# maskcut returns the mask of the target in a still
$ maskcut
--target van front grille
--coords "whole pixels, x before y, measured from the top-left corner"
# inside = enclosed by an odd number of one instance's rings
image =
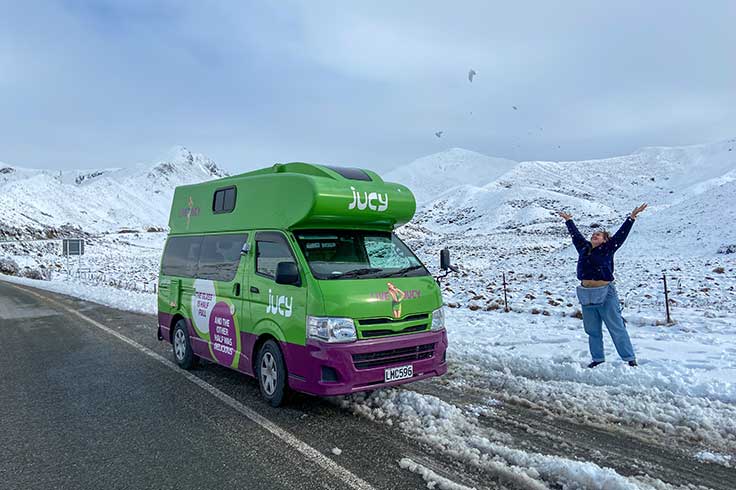
[[[428,314],[426,313],[421,314],[411,315],[401,319],[381,318],[359,319],[358,318],[358,322],[362,325],[368,325],[387,324],[407,322],[413,321],[424,320],[428,320]]]
[[[416,361],[433,358],[434,353],[435,343],[430,343],[416,346],[361,354],[353,354],[352,357],[356,369],[367,369],[392,364]]]
[[[374,337],[395,335],[418,332],[426,330],[428,326],[427,324],[421,324],[419,325],[411,326],[398,331],[384,329],[372,330],[363,330],[361,333],[363,338],[369,338]]]
[[[395,335],[399,335],[424,331],[429,328],[429,315],[425,313],[406,316],[401,319],[386,318],[382,317],[374,318],[358,319],[357,321],[361,338],[370,338]],[[379,328],[362,328],[375,326]]]

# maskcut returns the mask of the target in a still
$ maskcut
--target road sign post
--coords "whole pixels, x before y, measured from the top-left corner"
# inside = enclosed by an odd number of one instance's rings
[[[66,256],[67,268],[67,274],[70,275],[69,262],[69,256],[78,256],[78,270],[81,265],[81,256],[84,255],[85,248],[85,244],[84,239],[62,239],[62,255]]]

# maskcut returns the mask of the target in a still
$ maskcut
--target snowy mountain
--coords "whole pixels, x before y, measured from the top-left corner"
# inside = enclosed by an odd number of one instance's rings
[[[418,213],[405,232],[429,240],[457,240],[460,247],[470,235],[477,236],[481,246],[494,246],[510,253],[523,253],[530,246],[549,251],[567,247],[557,209],[572,213],[584,235],[599,225],[613,231],[637,203],[651,203],[631,239],[652,252],[664,247],[674,253],[707,254],[736,241],[736,138],[718,143],[673,148],[661,147],[645,148],[630,155],[594,160],[564,162],[534,161],[519,163],[457,148],[420,158],[383,176],[385,180],[406,183],[417,196]],[[178,147],[166,161],[124,169],[99,169],[83,171],[56,171],[27,169],[0,163],[0,236],[56,236],[72,226],[89,233],[166,227],[171,199],[175,186],[226,176],[226,172],[205,156],[195,154]]]
[[[419,205],[425,204],[444,192],[459,185],[470,183],[477,185],[483,185],[491,182],[514,167],[518,163],[512,160],[491,157],[475,152],[459,148],[453,148],[447,151],[426,156],[398,168],[382,176],[385,181],[402,183],[412,190]]]
[[[554,237],[565,231],[555,211],[564,210],[572,214],[585,235],[598,225],[614,231],[629,211],[642,202],[650,203],[638,235],[641,245],[653,250],[662,247],[697,253],[714,253],[719,246],[736,241],[736,138],[718,143],[672,148],[663,147],[645,148],[631,155],[595,160],[564,162],[533,161],[520,163],[488,183],[478,176],[484,171],[458,172],[453,167],[442,167],[446,154],[420,159],[425,167],[433,169],[429,174],[414,173],[413,189],[436,188],[438,182],[456,182],[455,186],[444,185],[446,190],[421,206],[414,223],[438,233],[540,235],[548,234]],[[404,174],[418,167],[415,162],[395,171],[396,175]],[[495,166],[485,174],[493,174]]]
[[[128,228],[139,229],[166,227],[175,186],[228,176],[226,172],[205,156],[193,153],[182,147],[176,147],[168,159],[152,165],[139,164],[131,168],[76,171],[55,171],[27,169],[0,163],[0,238],[12,236],[55,236],[68,233],[75,229],[90,233],[110,232]]]

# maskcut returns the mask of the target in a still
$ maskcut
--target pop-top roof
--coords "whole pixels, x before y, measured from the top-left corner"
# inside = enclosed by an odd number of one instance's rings
[[[364,169],[326,166],[299,162],[273,165],[275,166],[199,184],[176,187],[169,223],[172,234],[236,231],[251,229],[277,229],[342,228],[390,230],[407,222],[413,217],[416,205],[413,195],[409,189],[400,184],[384,182],[377,173]],[[236,187],[236,202],[232,212],[213,212],[216,190]]]

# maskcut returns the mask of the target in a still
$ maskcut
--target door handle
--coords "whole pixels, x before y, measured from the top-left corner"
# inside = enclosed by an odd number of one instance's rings
[[[250,292],[253,293],[258,293],[260,292],[258,288],[253,286],[250,287]]]
[[[241,287],[240,283],[235,283],[233,286],[233,293],[235,297],[239,297],[241,292]]]

